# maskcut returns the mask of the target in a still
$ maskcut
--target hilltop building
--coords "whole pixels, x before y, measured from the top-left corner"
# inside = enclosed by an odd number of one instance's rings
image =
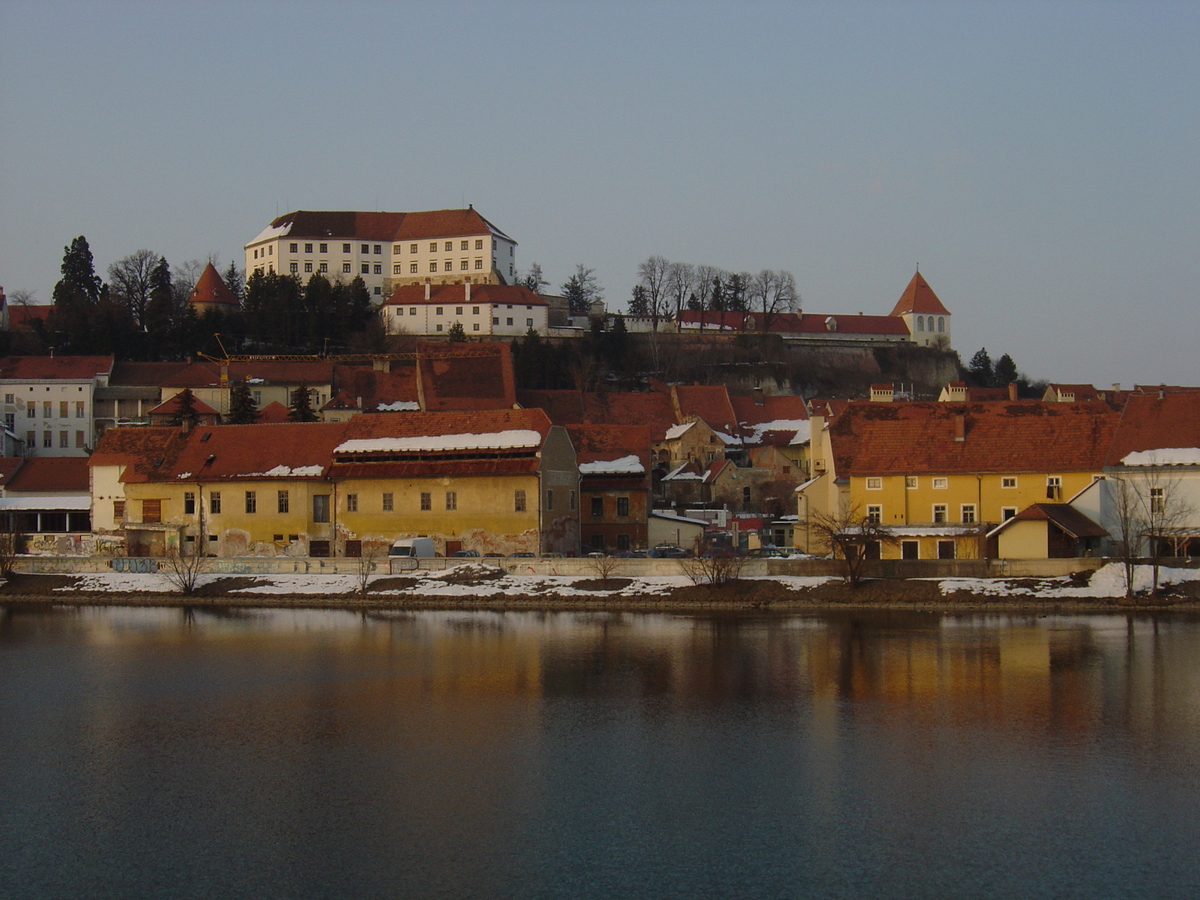
[[[373,298],[387,298],[396,286],[427,281],[437,284],[461,282],[468,278],[475,284],[510,284],[516,272],[515,241],[473,209],[469,208],[418,212],[294,211],[279,217],[245,246],[245,272],[296,274],[305,279],[315,273],[325,274],[330,280],[362,278]]]

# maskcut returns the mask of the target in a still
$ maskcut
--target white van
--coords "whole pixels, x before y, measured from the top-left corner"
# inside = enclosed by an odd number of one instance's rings
[[[423,558],[432,558],[436,557],[434,541],[427,537],[397,539],[391,546],[388,552],[388,557]]]

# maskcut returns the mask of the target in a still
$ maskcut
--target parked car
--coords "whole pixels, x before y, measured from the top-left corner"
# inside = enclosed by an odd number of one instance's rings
[[[450,555],[454,558],[477,558],[481,556],[477,550],[458,550]]]
[[[423,537],[421,538],[404,538],[396,540],[389,549],[388,553],[389,557],[428,558],[432,558],[436,556],[434,541],[430,538]]]
[[[483,554],[483,558],[504,558],[503,554],[495,552],[490,552]]]
[[[516,552],[509,554],[509,558],[535,558],[535,553],[529,552],[521,551],[523,552]]]
[[[648,555],[654,558],[683,558],[688,556],[687,552],[678,546],[670,545],[660,545],[648,551]]]

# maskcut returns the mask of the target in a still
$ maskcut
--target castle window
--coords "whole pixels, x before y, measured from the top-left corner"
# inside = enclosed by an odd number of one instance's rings
[[[461,243],[460,249],[464,251],[468,249],[468,241],[464,239]]]
[[[916,331],[920,332],[924,331],[924,319],[921,315],[916,318]]]
[[[313,253],[313,243],[305,243],[305,253]]]
[[[944,317],[938,317],[937,324],[937,332],[944,332],[945,328],[944,327]]]
[[[342,248],[342,252],[347,254],[351,252],[351,243],[343,243]]]
[[[319,243],[319,252],[323,254],[328,252],[327,247],[328,247],[327,243]]]

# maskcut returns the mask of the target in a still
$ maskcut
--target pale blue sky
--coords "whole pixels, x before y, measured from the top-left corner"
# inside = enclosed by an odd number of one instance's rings
[[[472,204],[518,241],[519,267],[538,261],[556,286],[581,262],[596,269],[610,307],[624,309],[640,261],[652,254],[739,270],[782,268],[794,272],[806,312],[888,313],[917,265],[954,316],[954,344],[966,361],[979,346],[1011,355],[1028,375],[1059,381],[1200,383],[1196,346],[1200,325],[1200,3],[923,3],[482,2],[468,3],[0,2],[0,284],[48,303],[66,243],[86,234],[101,272],[118,257],[147,246],[176,263],[216,252],[225,264],[276,215],[294,209],[433,209]]]

